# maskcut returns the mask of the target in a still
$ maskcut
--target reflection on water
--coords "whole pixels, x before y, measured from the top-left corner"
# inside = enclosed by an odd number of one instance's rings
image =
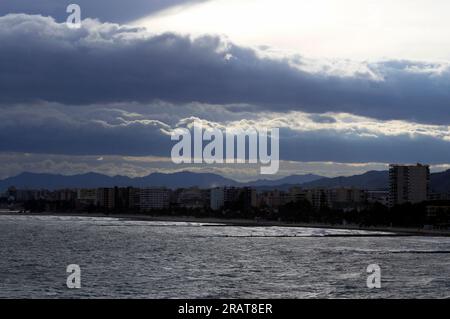
[[[33,216],[0,216],[0,297],[36,297],[65,298],[69,297],[156,298],[375,298],[423,298],[427,297],[444,298],[450,296],[450,238],[426,237],[360,237],[368,232],[353,230],[335,230],[304,228],[262,227],[243,227],[195,223],[132,221],[112,218]],[[70,264],[79,264],[82,269],[82,289],[70,291],[66,286],[66,266]],[[366,286],[366,267],[374,262],[382,268],[382,289],[370,291]],[[327,237],[336,235],[349,237]]]

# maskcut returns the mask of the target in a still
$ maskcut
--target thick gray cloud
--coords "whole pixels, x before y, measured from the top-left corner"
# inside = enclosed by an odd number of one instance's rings
[[[83,165],[71,171],[88,171],[103,156],[127,156],[149,156],[168,157],[173,144],[167,132],[178,125],[185,125],[197,117],[221,126],[240,125],[240,121],[256,124],[272,122],[281,129],[280,159],[288,161],[341,162],[424,162],[437,164],[450,162],[450,134],[447,126],[450,122],[450,74],[448,66],[434,63],[403,61],[389,61],[365,64],[368,71],[345,76],[321,72],[308,72],[297,67],[303,60],[278,60],[260,57],[252,50],[227,43],[216,37],[205,37],[194,40],[175,34],[152,35],[146,30],[85,20],[81,29],[71,30],[48,17],[21,15],[0,16],[0,152],[32,153],[41,159],[49,154],[60,156],[91,156]],[[139,166],[128,167],[114,164],[102,168],[106,171],[143,173]],[[372,117],[364,118],[337,113],[341,112]],[[420,125],[416,123],[434,123],[446,125]],[[387,122],[388,119],[402,119],[402,122]],[[14,167],[14,173],[22,168]]]
[[[132,155],[152,155],[167,156],[170,152],[170,137],[160,131],[170,128],[162,122],[155,120],[145,120],[141,118],[137,119],[126,111],[114,109],[105,109],[101,107],[80,107],[76,110],[69,106],[47,106],[43,105],[31,107],[4,107],[0,116],[1,121],[0,128],[0,151],[85,155],[100,155],[109,154]]]
[[[236,113],[214,105],[173,105],[161,103],[147,105],[134,104],[74,106],[46,104],[30,106],[19,106],[3,107],[0,117],[0,152],[18,152],[22,153],[97,156],[113,155],[124,156],[148,156],[169,157],[173,144],[167,132],[176,127],[185,127],[203,114],[216,121],[204,120],[221,128],[240,125],[242,118],[262,124],[265,120],[248,113]],[[280,156],[282,160],[315,162],[328,161],[347,163],[384,162],[424,162],[434,164],[450,162],[450,153],[445,151],[450,148],[450,141],[444,137],[450,135],[445,127],[434,128],[443,130],[440,134],[427,134],[421,125],[411,129],[407,127],[393,135],[388,132],[396,126],[391,123],[378,123],[381,129],[386,128],[386,133],[376,131],[368,126],[358,129],[357,123],[347,128],[340,127],[337,119],[327,116],[330,120],[316,124],[314,115],[307,130],[301,130],[288,121],[291,115],[287,115],[285,120],[276,124],[281,128]]]
[[[409,163],[420,162],[433,164],[446,163],[450,162],[450,154],[444,150],[450,149],[450,142],[428,136],[422,136],[413,138],[407,135],[369,137],[340,135],[338,132],[332,131],[327,132],[319,131],[296,133],[289,132],[289,129],[281,132],[282,138],[280,144],[281,155],[284,160],[303,161],[331,161],[345,163],[350,163],[354,162],[361,163],[373,162],[390,163]]]
[[[317,113],[328,112],[345,112],[383,119],[405,119],[419,122],[450,123],[450,73],[448,67],[439,65],[404,61],[392,61],[369,64],[370,72],[378,77],[364,73],[351,76],[340,76],[302,71],[286,61],[261,58],[252,50],[225,43],[216,37],[205,37],[194,40],[174,34],[151,36],[144,30],[86,21],[80,30],[70,30],[63,24],[57,24],[50,18],[22,15],[10,15],[0,18],[0,103],[36,102],[40,100],[71,104],[105,103],[131,101],[146,102],[161,100],[177,103],[196,102],[220,104],[255,104],[261,109],[280,111],[295,110]]]
[[[0,3],[0,15],[4,15],[14,13],[39,14],[45,16],[50,16],[54,18],[58,21],[65,21],[68,15],[65,10],[69,4],[75,3],[81,6],[83,18],[96,18],[102,21],[125,23],[142,17],[147,16],[164,9],[179,5],[185,5],[204,1],[206,0],[111,0],[20,0],[2,0]]]

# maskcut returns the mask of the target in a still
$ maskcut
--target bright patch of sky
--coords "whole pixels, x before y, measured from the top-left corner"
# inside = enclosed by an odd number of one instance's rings
[[[450,15],[450,1],[444,0],[313,0],[213,0],[181,9],[173,8],[132,23],[148,27],[153,32],[175,31],[179,33],[196,35],[215,34],[225,36],[235,43],[251,47],[268,46],[272,50],[286,54],[300,54],[313,58],[364,60],[385,59],[441,60],[450,60]]]

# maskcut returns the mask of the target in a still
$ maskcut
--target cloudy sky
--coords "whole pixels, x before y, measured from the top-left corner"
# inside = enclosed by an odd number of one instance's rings
[[[170,172],[184,170],[216,172],[239,180],[259,179],[257,167],[197,166],[175,166],[170,159],[170,131],[178,127],[187,127],[197,119],[213,127],[280,127],[281,175],[313,173],[329,176],[350,175],[374,169],[382,170],[391,162],[432,164],[435,171],[450,168],[450,3],[445,0],[387,0],[191,0],[77,0],[1,0],[0,9],[0,179],[25,171],[73,174],[92,171],[113,175],[141,176],[156,171]],[[83,20],[81,29],[69,29],[66,24],[66,6],[74,1],[80,5]]]

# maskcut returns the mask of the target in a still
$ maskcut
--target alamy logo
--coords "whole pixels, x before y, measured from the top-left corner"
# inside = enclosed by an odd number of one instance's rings
[[[75,264],[72,264],[67,266],[66,272],[70,274],[67,278],[66,283],[67,287],[70,289],[77,289],[81,288],[81,269],[79,265]]]
[[[376,264],[372,264],[367,267],[367,273],[370,274],[367,278],[367,287],[370,289],[380,289],[381,287],[381,267]]]
[[[172,131],[171,139],[178,142],[172,149],[171,155],[173,163],[178,164],[188,163],[189,164],[241,164],[245,163],[254,164],[261,164],[260,170],[261,174],[269,175],[278,173],[279,168],[279,128],[274,128],[270,130],[250,128],[245,129],[227,128],[223,133],[220,129],[208,127],[204,129],[201,122],[196,121],[191,130],[184,128],[178,128]]]
[[[66,11],[66,12],[70,14],[67,19],[66,23],[69,28],[73,29],[77,29],[81,28],[81,9],[79,5],[75,4],[71,4],[67,6]]]

